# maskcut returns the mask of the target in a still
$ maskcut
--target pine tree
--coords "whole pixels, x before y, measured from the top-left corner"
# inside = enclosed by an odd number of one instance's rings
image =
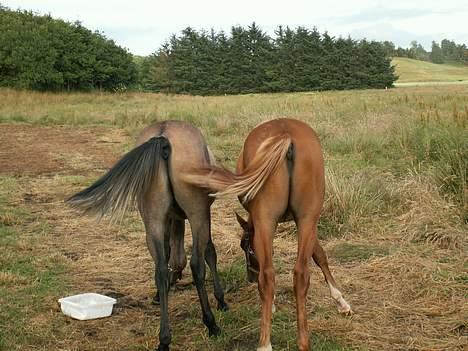
[[[254,23],[248,27],[232,27],[229,38],[224,32],[217,34],[214,30],[198,32],[190,28],[185,29],[179,36],[173,35],[164,49],[152,55],[148,61],[150,66],[147,71],[151,78],[146,80],[153,89],[178,93],[204,94],[229,94],[286,91],[302,91],[336,89],[378,88],[391,87],[396,78],[391,62],[388,43],[371,42],[331,37],[327,32],[322,35],[315,29],[311,30],[301,27],[294,29],[279,27],[275,32],[275,38],[271,39]]]
[[[295,82],[294,71],[296,64],[293,54],[294,38],[294,32],[287,26],[285,30],[281,25],[275,32],[276,36],[274,40],[274,44],[272,47],[272,58],[271,63],[267,72],[268,78],[268,89],[273,92],[286,91],[295,91]]]

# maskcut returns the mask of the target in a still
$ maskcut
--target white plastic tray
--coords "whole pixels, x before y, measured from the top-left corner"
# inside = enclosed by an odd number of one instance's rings
[[[79,320],[86,320],[107,317],[112,314],[113,305],[116,303],[116,299],[95,293],[84,293],[59,299],[58,301],[61,305],[61,309],[64,314]]]

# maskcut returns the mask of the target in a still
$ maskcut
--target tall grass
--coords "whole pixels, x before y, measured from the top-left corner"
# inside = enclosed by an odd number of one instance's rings
[[[325,237],[330,236],[339,236],[348,233],[362,232],[362,225],[373,216],[377,216],[385,212],[388,208],[389,204],[392,200],[386,187],[388,183],[386,177],[391,177],[390,174],[385,175],[378,171],[374,170],[369,170],[357,172],[350,172],[346,168],[335,167],[330,165],[327,169],[326,175],[327,193],[320,223],[321,232]]]
[[[402,130],[402,138],[405,142],[402,146],[404,152],[409,156],[414,167],[432,178],[438,186],[440,191],[460,206],[460,211],[464,211],[465,221],[468,219],[466,212],[467,206],[467,187],[468,157],[468,135],[464,120],[457,120],[451,121],[447,119],[442,121],[436,118],[431,119],[427,117]]]
[[[82,127],[100,125],[125,129],[133,137],[144,126],[154,121],[170,119],[181,119],[192,123],[202,129],[212,150],[220,161],[229,167],[233,167],[245,137],[254,126],[264,120],[287,116],[307,121],[319,133],[327,161],[327,198],[321,224],[328,236],[359,231],[362,226],[383,214],[399,215],[398,209],[407,201],[404,194],[395,195],[398,184],[416,169],[431,179],[449,206],[454,205],[463,221],[467,221],[467,158],[468,86],[448,86],[443,88],[433,87],[402,88],[386,91],[377,90],[286,94],[268,94],[208,97],[180,96],[134,93],[119,94],[103,93],[86,94],[78,93],[45,93],[0,89],[0,123],[25,123],[48,126],[59,125]]]
[[[455,247],[463,247],[466,243],[466,212],[460,209],[459,205],[447,200],[436,181],[431,174],[425,174],[421,169],[417,169],[413,172],[409,172],[405,178],[401,179],[396,190],[400,199],[402,200],[402,209],[401,213],[398,217],[400,230],[407,240],[418,242],[430,242],[444,248]]]

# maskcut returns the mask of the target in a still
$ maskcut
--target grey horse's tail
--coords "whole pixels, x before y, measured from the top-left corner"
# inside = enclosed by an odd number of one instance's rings
[[[120,219],[125,213],[128,208],[142,201],[142,197],[150,188],[154,179],[158,174],[161,159],[166,160],[169,158],[171,150],[169,140],[163,136],[158,136],[150,139],[144,143],[133,149],[117,162],[118,163],[93,184],[87,188],[69,198],[66,202],[73,207],[83,211],[84,213],[96,215],[99,219],[106,214],[110,215],[111,220]]]

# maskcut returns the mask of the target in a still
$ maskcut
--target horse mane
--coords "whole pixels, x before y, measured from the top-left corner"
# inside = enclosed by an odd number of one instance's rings
[[[281,135],[270,137],[263,141],[257,151],[253,159],[245,169],[238,174],[236,174],[225,168],[217,166],[212,166],[196,169],[192,169],[183,176],[184,181],[190,184],[207,189],[216,197],[222,196],[233,195],[240,197],[243,203],[247,203],[253,199],[261,189],[271,174],[273,174],[285,158],[292,140],[288,134],[282,134]]]

